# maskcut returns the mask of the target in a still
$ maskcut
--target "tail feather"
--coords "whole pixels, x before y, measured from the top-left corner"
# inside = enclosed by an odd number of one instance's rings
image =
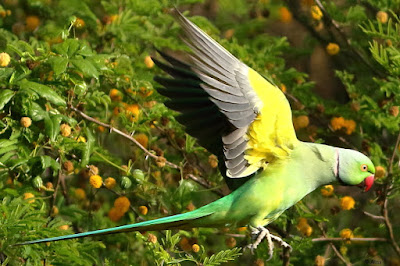
[[[110,228],[68,235],[56,237],[47,238],[38,240],[28,241],[21,243],[15,245],[25,245],[41,243],[46,242],[51,242],[91,236],[97,236],[117,233],[135,231],[156,231],[170,229],[190,227],[190,222],[210,215],[214,212],[204,212],[199,209],[194,211],[186,213],[171,216],[143,222]]]

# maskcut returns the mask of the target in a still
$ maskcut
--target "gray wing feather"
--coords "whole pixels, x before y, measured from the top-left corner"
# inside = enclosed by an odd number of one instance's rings
[[[223,147],[222,147],[225,159],[225,164],[227,168],[227,176],[234,178],[243,177],[239,175],[248,167],[248,161],[244,158],[248,140],[246,137],[247,129],[257,116],[262,104],[258,97],[252,88],[247,77],[248,67],[237,59],[218,43],[212,39],[194,24],[186,18],[176,9],[175,14],[178,21],[181,25],[187,38],[185,41],[195,54],[191,55],[193,63],[192,69],[198,76],[203,83],[201,86],[210,96],[210,100],[215,104],[226,117],[228,121],[232,124],[233,128],[222,137]]]

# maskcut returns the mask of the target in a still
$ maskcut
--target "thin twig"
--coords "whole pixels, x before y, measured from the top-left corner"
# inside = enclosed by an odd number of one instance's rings
[[[386,219],[382,216],[375,215],[365,211],[363,213],[368,216],[374,219],[379,220],[383,220]]]
[[[341,241],[352,241],[369,242],[385,242],[389,241],[385,238],[359,238],[361,237],[352,238],[328,237],[323,237],[321,238],[316,238],[312,239],[312,242],[322,242]]]
[[[102,126],[110,129],[110,132],[114,132],[130,140],[131,141],[143,151],[146,155],[155,160],[158,160],[162,156],[158,156],[148,150],[144,147],[135,139],[130,135],[121,131],[121,130],[117,129],[110,125],[100,121],[94,118],[79,110],[76,107],[72,106],[68,107],[73,110],[82,117],[87,120]],[[207,188],[207,189],[211,189],[212,187],[203,179],[199,177],[189,174],[188,177],[197,183]],[[180,169],[182,168],[177,165],[173,163],[166,160],[165,162],[169,167],[183,171]],[[212,189],[211,191],[219,196],[223,197],[225,195],[221,190],[217,189]]]
[[[389,217],[388,206],[388,197],[391,193],[391,191],[393,187],[393,169],[394,161],[396,154],[397,147],[399,146],[400,140],[400,132],[399,132],[393,152],[389,162],[389,168],[387,181],[384,188],[384,201],[382,205],[381,211],[382,215],[384,218],[385,224],[390,238],[390,242],[392,246],[396,253],[400,256],[400,248],[397,242],[396,242],[393,230],[393,226],[392,225]]]
[[[324,7],[320,1],[321,0],[315,0],[316,5],[319,7],[323,14],[324,21],[329,25],[332,25],[339,34],[348,47],[351,51],[354,54],[367,66],[369,67],[371,71],[381,77],[385,76],[377,70],[364,56],[361,52],[354,48],[350,40],[340,26],[339,23],[334,20],[329,14]]]

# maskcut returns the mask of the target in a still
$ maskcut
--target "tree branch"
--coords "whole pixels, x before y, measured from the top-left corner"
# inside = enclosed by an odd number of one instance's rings
[[[109,124],[105,123],[102,122],[90,116],[73,106],[69,106],[69,108],[76,112],[78,114],[85,119],[92,122],[102,126],[106,128],[110,129],[110,132],[114,132],[133,142],[136,146],[140,148],[146,155],[155,160],[156,160],[162,157],[158,156],[148,150],[144,147],[135,139],[130,135],[121,131],[121,130],[115,128]],[[188,177],[197,183],[204,187],[208,189],[211,189],[211,191],[219,196],[223,197],[225,195],[222,191],[218,189],[214,189],[209,185],[207,181],[199,177],[189,174]],[[164,162],[170,167],[182,171],[180,167],[177,165],[167,160],[167,161]]]
[[[358,237],[352,238],[328,237],[323,237],[321,238],[316,238],[312,239],[312,242],[322,242],[341,241],[352,241],[369,242],[385,242],[389,241],[385,238],[362,238]]]

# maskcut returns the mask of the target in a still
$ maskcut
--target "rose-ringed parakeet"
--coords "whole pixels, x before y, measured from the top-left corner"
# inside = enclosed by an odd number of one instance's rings
[[[256,240],[249,247],[254,249],[266,237],[268,241],[270,257],[272,256],[273,246],[272,239],[287,247],[291,247],[278,237],[269,233],[265,226],[272,222],[285,211],[318,187],[336,181],[346,185],[363,185],[366,192],[370,189],[374,181],[374,164],[364,155],[356,151],[319,144],[302,142],[297,139],[292,123],[292,117],[289,103],[281,90],[236,58],[175,9],[174,15],[184,31],[185,41],[192,51],[190,64],[182,62],[160,52],[167,63],[155,60],[156,64],[172,77],[168,78],[156,77],[155,80],[163,86],[157,91],[169,99],[164,105],[181,113],[176,119],[186,127],[187,133],[198,139],[199,143],[219,158],[221,173],[232,190],[231,194],[193,211],[163,218],[106,229],[38,240],[29,241],[21,244],[30,244],[137,230],[144,231],[200,227],[241,226],[249,225]]]

